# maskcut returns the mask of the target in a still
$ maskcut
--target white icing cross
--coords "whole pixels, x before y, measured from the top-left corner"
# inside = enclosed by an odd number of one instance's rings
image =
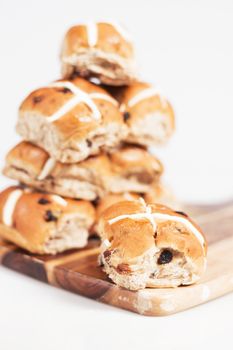
[[[63,116],[67,113],[78,104],[82,102],[86,104],[91,110],[93,114],[93,118],[98,121],[101,117],[101,114],[96,105],[91,99],[101,99],[110,102],[116,106],[118,105],[118,102],[114,99],[106,94],[97,92],[94,92],[89,94],[85,92],[79,88],[74,84],[68,81],[62,81],[58,82],[55,82],[48,85],[47,87],[56,88],[67,88],[75,95],[67,102],[57,111],[51,116],[47,117],[48,122],[53,122],[57,120]],[[91,117],[84,117],[79,119],[83,121],[90,121]]]
[[[152,213],[152,214],[155,219],[167,221],[173,221],[184,224],[196,237],[201,243],[203,246],[205,243],[205,242],[204,238],[197,228],[188,220],[185,218],[178,216],[174,216],[166,214],[160,213]]]
[[[93,99],[101,99],[107,101],[111,103],[117,107],[120,104],[115,99],[110,96],[106,94],[97,92],[92,92],[94,93],[90,93],[89,96]]]
[[[12,226],[13,222],[13,216],[16,205],[18,201],[22,195],[23,194],[23,190],[19,189],[16,189],[10,193],[4,205],[2,213],[2,220],[4,224],[8,226]]]
[[[91,21],[89,21],[86,25],[87,31],[88,43],[90,47],[94,47],[97,43],[98,37],[98,29],[97,24]]]
[[[56,164],[56,160],[53,158],[48,158],[48,159],[45,163],[40,173],[37,177],[38,180],[44,180],[51,172],[55,166]]]
[[[125,214],[126,215],[121,215],[117,217],[110,220],[109,219],[109,223],[110,225],[120,220],[127,218],[131,218],[136,220],[145,218],[149,220],[153,228],[154,232],[156,232],[157,226],[152,215],[151,211],[151,207],[147,206],[143,198],[141,197],[140,196],[139,201],[143,206],[145,208],[145,212],[143,213],[129,214],[131,215]]]
[[[7,226],[12,226],[13,224],[13,216],[15,209],[16,206],[19,200],[24,193],[29,193],[32,191],[29,189],[22,189],[16,188],[18,189],[13,190],[8,196],[5,202],[4,206],[2,210],[2,222]],[[58,195],[51,195],[51,199],[58,204],[62,206],[67,206],[67,202],[65,199]]]
[[[83,91],[77,87],[72,83],[68,81],[62,81],[60,82],[55,82],[48,85],[47,87],[56,88],[66,88],[70,90],[74,95],[74,97],[72,98],[66,103],[56,112],[51,116],[46,118],[49,122],[53,122],[57,120],[63,116],[78,104],[83,101],[92,111],[94,119],[98,120],[102,117],[97,107],[88,94]]]
[[[65,207],[66,205],[67,207],[67,201],[63,198],[61,196],[57,195],[53,194],[55,195],[51,195],[52,200],[58,204]]]
[[[143,213],[130,214],[120,215],[114,218],[109,220],[108,222],[111,226],[114,223],[124,219],[129,218],[135,220],[141,219],[145,218],[149,220],[153,226],[155,233],[156,231],[156,227],[157,227],[156,223],[156,219],[158,220],[169,221],[173,221],[181,223],[191,231],[201,243],[203,247],[205,243],[204,237],[202,235],[194,225],[185,218],[180,217],[161,213],[152,213],[151,211],[151,207],[148,206],[149,210],[145,210],[147,211]]]
[[[128,31],[118,23],[114,21],[111,21],[107,22],[103,22],[106,23],[111,24],[111,25],[115,27],[115,28],[118,32],[125,40],[130,42],[131,40],[132,42],[132,39]]]
[[[151,97],[158,95],[159,96],[164,107],[168,106],[167,105],[167,101],[163,98],[161,97],[160,93],[157,89],[153,88],[147,88],[141,91],[130,99],[127,103],[127,104],[130,108],[132,107],[143,100],[144,100]]]
[[[144,218],[149,220],[153,228],[154,232],[156,232],[156,229],[157,227],[152,215],[149,213],[144,212],[144,213],[129,214],[121,215],[115,218],[111,219],[108,221],[110,225],[114,224],[114,223],[119,221],[125,219],[129,218],[133,220],[137,220],[144,219]]]

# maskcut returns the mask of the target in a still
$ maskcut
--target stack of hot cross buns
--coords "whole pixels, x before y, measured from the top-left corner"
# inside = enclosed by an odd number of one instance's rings
[[[101,260],[107,273],[117,283],[128,288],[135,289],[147,286],[168,285],[167,276],[172,270],[178,276],[170,285],[188,284],[197,279],[204,265],[199,255],[203,256],[205,249],[198,247],[198,265],[189,257],[191,253],[170,238],[158,248],[154,243],[156,226],[166,224],[169,230],[188,231],[192,240],[203,247],[203,241],[198,241],[199,237],[195,236],[193,227],[187,218],[173,212],[169,208],[156,206],[150,207],[147,203],[169,204],[171,197],[161,181],[163,166],[159,159],[148,151],[149,146],[155,148],[168,140],[174,131],[174,113],[171,105],[153,86],[139,80],[134,57],[134,49],[129,34],[116,23],[100,22],[77,25],[68,30],[63,41],[61,56],[62,75],[60,79],[36,89],[25,98],[20,107],[16,129],[23,140],[8,152],[3,173],[7,176],[18,181],[19,185],[5,189],[0,195],[0,236],[34,253],[43,254],[55,254],[68,249],[84,247],[92,234],[100,234],[107,249],[102,246]],[[156,265],[149,263],[154,255],[171,270],[157,273],[162,276],[159,282],[154,282]],[[139,239],[131,233],[129,227],[139,228],[139,223],[144,225]],[[126,239],[122,236],[125,231],[121,226],[116,230],[117,225],[122,225],[125,219],[127,222]],[[164,246],[170,252],[164,257],[158,257]],[[158,220],[152,215],[158,211],[163,211]],[[177,255],[173,269],[168,263]],[[123,216],[122,220],[113,216],[111,211],[112,205],[115,215]],[[139,268],[137,264],[143,258],[143,267]],[[111,235],[110,227],[114,227],[114,239]],[[133,261],[134,271],[130,266],[128,260]],[[130,218],[123,215],[132,215],[131,211],[137,215]],[[115,248],[111,249],[111,238]],[[113,223],[106,222],[106,217]],[[132,211],[131,205],[137,209]]]

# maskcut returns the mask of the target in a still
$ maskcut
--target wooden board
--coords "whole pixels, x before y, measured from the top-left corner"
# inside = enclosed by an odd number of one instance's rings
[[[99,241],[95,239],[90,240],[88,246],[84,249],[70,251],[56,256],[40,256],[30,254],[8,243],[0,242],[0,261],[2,265],[47,283],[96,300],[105,303],[121,308],[133,311],[145,315],[151,315],[155,316],[172,314],[206,302],[230,292],[233,291],[233,202],[229,202],[221,205],[209,206],[187,206],[186,211],[194,216],[206,234],[209,245],[207,270],[201,282],[195,285],[176,288],[152,289],[146,289],[135,292],[129,291],[114,285],[101,270],[97,263]]]

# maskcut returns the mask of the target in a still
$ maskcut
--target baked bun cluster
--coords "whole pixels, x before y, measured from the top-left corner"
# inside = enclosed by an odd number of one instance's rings
[[[173,211],[162,204],[177,208],[177,203],[168,188],[163,184],[162,177],[164,170],[161,161],[147,149],[165,144],[174,131],[175,121],[173,108],[167,99],[153,86],[139,79],[132,41],[127,31],[116,22],[89,22],[71,27],[64,37],[61,53],[61,75],[59,79],[33,90],[20,104],[16,130],[23,140],[8,151],[3,172],[8,177],[17,181],[17,185],[6,189],[0,193],[0,236],[33,253],[40,254],[54,254],[75,248],[82,248],[87,244],[89,237],[100,236],[102,241],[100,259],[105,271],[112,280],[120,286],[134,290],[146,287],[172,287],[197,281],[204,269],[206,250],[205,241],[199,228],[184,214]]]
[[[204,272],[206,265],[206,241],[199,227],[184,213],[178,211],[174,211],[167,207],[159,204],[153,204],[147,205],[141,198],[140,200],[122,201],[114,204],[106,209],[100,218],[98,225],[98,231],[101,235],[102,243],[101,248],[100,261],[105,271],[111,280],[120,286],[132,290],[136,290],[148,287],[152,288],[161,287],[174,287],[182,285],[188,285],[197,282]]]
[[[130,146],[123,146],[111,154],[105,153],[104,152],[76,163],[61,163],[53,158],[43,149],[29,142],[23,141],[10,150],[6,157],[6,164],[3,173],[7,176],[20,182],[36,188],[42,191],[53,192],[66,197],[77,198],[92,200],[106,195],[110,192],[115,193],[134,192],[147,193],[153,184],[158,182],[161,176],[163,169],[161,162],[142,148]]]

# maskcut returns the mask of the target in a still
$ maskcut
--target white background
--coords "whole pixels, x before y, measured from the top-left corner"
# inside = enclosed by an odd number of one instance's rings
[[[59,77],[59,60],[58,56],[63,35],[69,26],[79,22],[91,19],[114,19],[124,23],[134,36],[142,77],[160,87],[164,94],[169,97],[175,108],[177,119],[177,132],[167,147],[157,151],[166,166],[166,180],[182,200],[200,202],[215,202],[233,197],[233,102],[233,1],[182,0],[122,0],[78,0],[50,1],[0,0],[0,98],[1,102],[0,155],[1,167],[6,151],[19,140],[14,131],[18,106],[22,100],[31,90]],[[0,346],[1,350],[30,349],[70,349],[140,348],[157,349],[218,349],[226,342],[228,348],[232,348],[233,296],[229,295],[210,303],[176,315],[164,318],[153,318],[143,317],[107,306],[48,286],[0,267]],[[1,187],[10,182],[1,177]]]

